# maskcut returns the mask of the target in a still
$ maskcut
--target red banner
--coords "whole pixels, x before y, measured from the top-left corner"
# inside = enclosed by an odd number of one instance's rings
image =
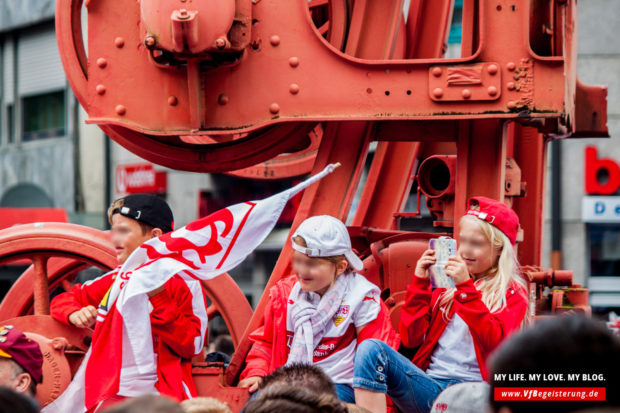
[[[155,171],[152,164],[148,163],[140,163],[142,164],[120,165],[116,166],[116,192],[120,194],[147,193],[165,193],[167,189],[167,179],[166,172],[162,171]]]
[[[603,387],[498,387],[494,389],[494,400],[499,401],[606,401],[606,389]]]

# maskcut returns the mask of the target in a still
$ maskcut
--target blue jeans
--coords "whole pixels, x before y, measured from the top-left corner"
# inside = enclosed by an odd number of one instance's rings
[[[336,391],[338,398],[342,401],[346,403],[355,403],[355,399],[354,392],[353,388],[349,385],[336,383],[335,386]]]
[[[387,394],[402,412],[429,413],[435,399],[444,389],[450,385],[461,382],[462,380],[434,378],[428,375],[409,360],[398,352],[379,340],[371,339],[363,341],[359,346],[355,354],[353,387]]]

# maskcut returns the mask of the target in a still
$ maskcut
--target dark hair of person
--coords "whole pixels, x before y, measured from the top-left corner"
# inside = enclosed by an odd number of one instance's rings
[[[231,336],[227,334],[223,334],[216,337],[214,341],[214,350],[225,354],[229,356],[233,355],[235,348]]]
[[[103,411],[102,413],[184,413],[184,411],[180,404],[167,397],[152,395],[149,394],[126,400]]]
[[[336,397],[326,393],[317,393],[305,388],[278,383],[280,384],[274,384],[260,392],[256,398],[249,401],[243,409],[243,413],[288,413],[292,412],[299,413],[347,413],[347,408],[346,404],[339,401]]]
[[[324,393],[336,396],[335,386],[330,378],[325,374],[321,368],[313,365],[298,363],[280,367],[273,372],[263,378],[259,386],[259,391],[276,384],[286,384],[292,386],[296,386],[304,388],[316,393]]]
[[[0,413],[39,413],[39,407],[35,399],[24,394],[19,393],[8,387],[0,386]]]

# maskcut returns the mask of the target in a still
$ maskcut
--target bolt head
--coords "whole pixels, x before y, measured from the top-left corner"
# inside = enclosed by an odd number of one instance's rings
[[[432,72],[433,76],[438,77],[440,77],[442,73],[442,68],[440,67],[434,67],[432,70]]]
[[[229,98],[227,94],[226,94],[223,93],[218,96],[218,103],[221,105],[225,105],[229,102]]]
[[[280,106],[276,103],[272,103],[269,108],[269,109],[272,114],[276,114],[279,113],[280,109]]]
[[[514,71],[516,68],[516,64],[513,62],[508,62],[506,66],[506,68],[510,71]]]
[[[169,96],[168,100],[168,104],[171,106],[176,106],[178,104],[178,100],[176,96]]]
[[[469,89],[463,89],[462,92],[462,97],[465,99],[470,99],[472,95],[472,91]]]
[[[155,46],[156,42],[155,38],[152,36],[147,36],[145,39],[145,45],[149,48],[151,48]]]
[[[98,58],[96,62],[96,63],[98,67],[103,69],[104,68],[107,66],[107,60],[104,58]]]
[[[511,110],[515,109],[516,107],[516,102],[512,101],[509,101],[507,105],[507,108]]]
[[[121,37],[117,37],[114,42],[116,47],[119,48],[125,47],[124,46],[125,42],[123,38]]]
[[[443,90],[440,88],[435,88],[432,93],[435,98],[441,98],[443,95]]]
[[[508,90],[515,90],[516,86],[514,82],[508,82],[506,86]]]
[[[277,35],[273,35],[272,37],[271,35],[270,41],[271,45],[275,47],[279,45],[281,40],[279,36]]]
[[[494,86],[489,86],[487,90],[489,96],[496,96],[498,92],[497,88]]]
[[[494,64],[492,64],[487,67],[488,74],[495,75],[498,71],[498,66]]]
[[[100,95],[101,95],[105,94],[106,90],[106,87],[104,85],[100,84],[96,86],[96,93]]]
[[[299,92],[300,88],[298,84],[297,84],[294,83],[289,86],[289,90],[291,94],[295,95]]]
[[[216,38],[215,44],[218,49],[224,49],[226,46],[226,39],[225,39],[221,37],[217,39]]]
[[[299,65],[299,58],[294,56],[289,58],[289,65],[294,68],[298,67]]]
[[[116,113],[121,116],[125,115],[126,113],[126,107],[123,105],[117,105],[115,109]]]

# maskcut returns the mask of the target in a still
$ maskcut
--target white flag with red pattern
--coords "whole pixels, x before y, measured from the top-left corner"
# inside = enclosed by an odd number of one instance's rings
[[[156,365],[149,316],[149,299],[147,293],[161,287],[176,274],[187,280],[208,280],[230,270],[243,261],[266,237],[274,227],[286,204],[293,196],[333,171],[337,165],[327,165],[324,170],[292,188],[262,200],[240,203],[218,211],[174,231],[148,241],[134,251],[119,270],[105,303],[99,306],[97,320],[103,331],[109,330],[111,334],[94,334],[104,341],[102,336],[119,337],[126,334],[121,352],[131,352],[135,363],[132,367],[144,374],[151,374],[156,371]],[[103,363],[110,358],[105,345],[94,342],[68,389],[54,402],[43,409],[45,413],[51,412],[82,411],[112,395],[107,391],[98,393],[97,388],[111,388],[89,383],[88,390],[84,395],[85,377],[85,365]],[[100,377],[100,381],[119,380],[120,370],[115,378]],[[196,352],[200,351],[204,343],[201,339],[196,341]],[[117,324],[106,326],[106,322]],[[119,316],[111,317],[116,312]]]

